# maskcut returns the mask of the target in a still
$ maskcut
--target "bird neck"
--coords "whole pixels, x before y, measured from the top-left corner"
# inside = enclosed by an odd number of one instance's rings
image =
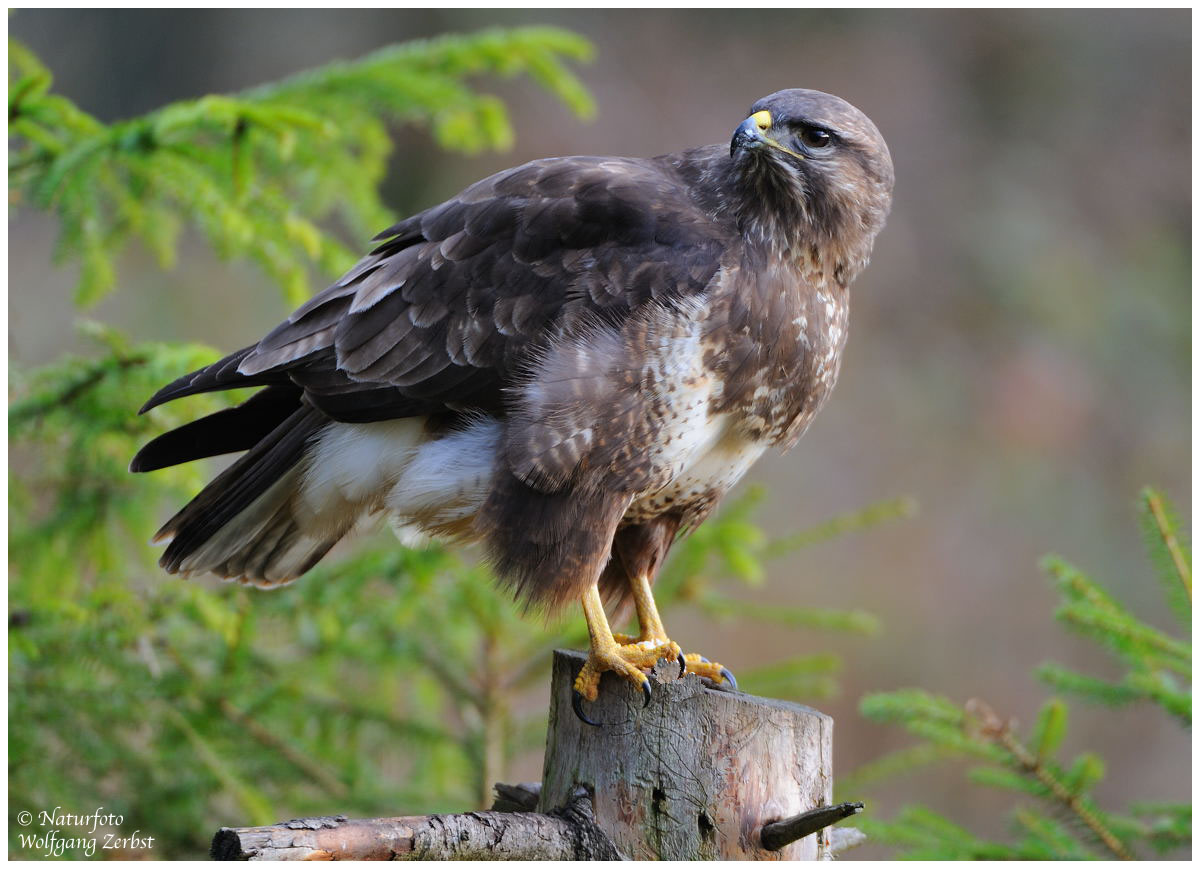
[[[866,209],[863,214],[849,213],[835,204],[828,190],[810,189],[812,182],[783,171],[765,161],[731,161],[726,146],[708,146],[658,158],[666,169],[675,173],[685,184],[699,205],[718,221],[726,225],[767,261],[788,262],[810,282],[822,283],[845,290],[867,264],[875,235],[882,226],[886,208]]]
[[[787,263],[802,273],[808,282],[846,289],[868,262],[874,234],[863,229],[863,224],[838,206],[826,192],[814,188],[811,181],[798,174],[780,170],[766,161],[745,161],[741,166],[730,163],[724,188],[731,203],[730,212],[736,221],[738,230],[749,245],[762,250],[770,260]]]

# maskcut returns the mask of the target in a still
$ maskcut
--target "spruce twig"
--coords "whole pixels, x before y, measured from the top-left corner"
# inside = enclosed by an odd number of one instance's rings
[[[329,64],[280,82],[229,95],[210,95],[169,104],[142,116],[107,125],[49,89],[53,79],[30,50],[10,39],[9,158],[10,203],[52,211],[62,226],[56,257],[81,263],[75,299],[80,306],[92,306],[116,287],[116,256],[131,239],[140,239],[166,265],[173,260],[179,228],[189,223],[203,230],[220,256],[252,258],[282,289],[292,305],[308,297],[310,268],[326,278],[347,268],[355,255],[325,224],[336,216],[356,235],[370,235],[393,219],[378,194],[390,149],[389,122],[428,127],[441,146],[468,153],[511,147],[514,136],[503,101],[474,87],[474,78],[527,76],[581,117],[591,117],[594,104],[569,65],[590,58],[591,46],[580,36],[550,27],[495,29],[393,46],[356,61]]]
[[[1186,590],[1189,602],[1192,600],[1192,585],[1189,560],[1185,554],[1175,532],[1162,496],[1155,490],[1147,488],[1143,493],[1143,500],[1157,527],[1159,534],[1173,561],[1180,581]]]
[[[1033,777],[1050,791],[1057,800],[1079,818],[1116,857],[1123,860],[1131,860],[1135,858],[1095,812],[1088,807],[1078,793],[1074,793],[1039,757],[1031,752],[1013,736],[1010,723],[1001,720],[987,704],[977,698],[967,701],[965,709],[979,724],[979,734],[1005,750],[1022,771]]]
[[[1051,698],[1043,706],[1027,741],[1018,741],[1014,729],[978,699],[963,705],[915,688],[865,696],[859,708],[872,720],[899,723],[923,742],[915,748],[918,760],[939,750],[948,755],[983,758],[987,763],[968,770],[970,781],[1037,798],[1069,825],[1019,808],[1013,819],[1026,836],[1010,844],[979,841],[944,817],[917,807],[907,807],[892,821],[862,820],[862,827],[874,840],[900,846],[904,857],[938,859],[996,858],[1017,859],[1080,859],[1090,856],[1088,849],[1101,847],[1119,859],[1133,859],[1135,849],[1143,846],[1162,853],[1189,843],[1191,838],[1190,804],[1169,804],[1150,821],[1100,810],[1088,794],[1104,776],[1105,760],[1091,752],[1080,753],[1068,767],[1054,758],[1067,732],[1068,707],[1061,699]],[[1190,555],[1169,501],[1153,489],[1142,490],[1140,518],[1147,547],[1171,606],[1185,628],[1185,638],[1175,638],[1141,621],[1088,575],[1057,557],[1048,557],[1041,563],[1062,599],[1055,618],[1101,644],[1128,668],[1120,681],[1109,682],[1046,663],[1035,671],[1040,679],[1060,690],[1117,707],[1138,700],[1151,700],[1188,727],[1191,721],[1190,586]],[[890,771],[890,755],[875,765],[885,773]]]
[[[902,496],[873,504],[863,509],[835,516],[811,528],[770,542],[764,552],[764,558],[769,559],[837,537],[852,531],[861,531],[891,519],[913,517],[917,512],[918,504],[912,497]]]
[[[232,724],[243,729],[264,747],[278,753],[299,770],[319,784],[323,791],[333,796],[341,797],[346,795],[348,791],[346,785],[331,774],[307,755],[238,709],[226,697],[218,698],[218,708],[223,716]]]

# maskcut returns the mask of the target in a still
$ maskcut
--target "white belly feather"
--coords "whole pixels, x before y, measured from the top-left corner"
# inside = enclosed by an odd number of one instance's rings
[[[426,532],[463,536],[449,526],[461,525],[475,516],[490,487],[501,428],[498,420],[482,417],[462,429],[434,438],[427,432],[423,418],[357,424],[340,423],[329,426],[312,452],[302,488],[303,501],[316,520],[387,511],[397,526],[415,526]]]
[[[688,454],[669,483],[660,489],[644,494],[635,500],[627,514],[627,519],[641,519],[653,517],[674,506],[680,506],[709,497],[716,493],[722,494],[732,488],[766,449],[766,443],[748,440],[736,428],[728,414],[707,418],[701,428],[702,435],[698,440],[695,449]]]
[[[326,431],[313,453],[305,474],[301,500],[311,521],[319,525],[343,522],[348,516],[385,511],[404,540],[415,540],[412,532],[470,538],[469,526],[491,489],[496,450],[501,436],[501,422],[483,416],[465,428],[432,439],[425,430],[423,418],[360,424],[336,424]],[[672,507],[733,486],[766,449],[764,444],[749,441],[738,434],[726,415],[702,421],[686,432],[677,429],[664,450],[676,470],[668,485],[635,498],[628,518],[652,516]]]

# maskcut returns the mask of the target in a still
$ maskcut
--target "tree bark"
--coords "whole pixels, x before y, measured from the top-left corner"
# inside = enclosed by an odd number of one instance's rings
[[[555,652],[550,719],[539,809],[544,813],[568,802],[579,786],[591,793],[596,824],[610,837],[623,856],[632,859],[724,859],[789,860],[822,859],[829,855],[830,836],[827,828],[773,851],[762,845],[761,827],[830,804],[832,789],[832,719],[808,707],[706,687],[695,674],[677,678],[675,665],[660,661],[652,677],[653,697],[645,709],[640,691],[607,675],[602,679],[599,699],[587,707],[587,714],[602,726],[587,726],[572,713],[572,684],[586,657],[576,652]]]
[[[298,819],[264,827],[222,828],[213,839],[211,857],[218,860],[615,860],[620,858],[611,842],[594,823],[586,794],[580,792],[563,808],[549,815],[532,812],[487,811],[457,814],[350,820],[343,816]],[[533,801],[521,796],[525,805]]]

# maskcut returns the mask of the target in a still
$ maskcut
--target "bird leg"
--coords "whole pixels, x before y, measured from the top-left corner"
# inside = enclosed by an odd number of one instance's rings
[[[663,626],[653,595],[649,577],[642,572],[630,582],[640,628],[639,636],[634,637],[623,634],[613,634],[617,643],[630,644],[638,644],[646,648],[660,650],[660,657],[664,657],[671,661],[680,661],[682,674],[683,653],[678,645],[669,639]]]
[[[692,653],[684,655],[677,644],[668,638],[662,623],[652,591],[648,575],[642,574],[630,581],[641,631],[637,638],[615,633],[614,637],[618,643],[631,643],[650,644],[662,650],[662,657],[681,662],[681,676],[685,669],[718,684],[723,681],[736,690],[738,686],[733,674],[725,667],[698,654]]]
[[[736,690],[738,685],[732,673],[725,667],[698,654],[683,654],[679,646],[667,636],[653,596],[650,578],[646,573],[640,572],[630,581],[640,628],[639,636],[615,634],[610,629],[597,584],[591,585],[581,599],[590,638],[589,657],[575,680],[572,705],[576,715],[587,724],[597,724],[583,713],[582,700],[594,701],[598,695],[599,680],[603,672],[610,671],[640,687],[648,704],[653,691],[644,669],[649,671],[660,658],[680,662],[680,676],[687,670],[718,685],[723,681]]]
[[[597,585],[592,584],[581,599],[590,639],[589,656],[574,683],[573,707],[578,717],[586,723],[595,724],[582,713],[581,700],[593,701],[597,698],[600,675],[609,670],[640,687],[648,704],[651,694],[650,682],[643,670],[651,668],[660,656],[660,647],[655,644],[636,643],[620,644],[611,632]]]

